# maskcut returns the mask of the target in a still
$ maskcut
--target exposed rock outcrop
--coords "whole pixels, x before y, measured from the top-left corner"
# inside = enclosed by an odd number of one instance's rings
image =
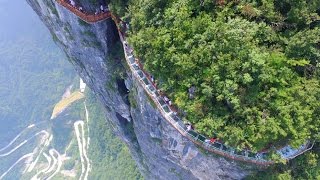
[[[87,24],[58,4],[53,0],[27,0],[39,16],[49,29],[57,43],[65,52],[81,77],[94,92],[100,100],[105,108],[106,116],[109,124],[128,146],[142,173],[148,179],[240,179],[246,176],[248,172],[241,167],[236,163],[222,157],[216,156],[199,149],[191,142],[183,137],[170,125],[163,118],[157,110],[152,104],[144,91],[133,77],[129,69],[125,69],[124,61],[114,58],[112,54],[116,51],[121,52],[121,48],[115,48],[119,46],[117,33],[114,22],[110,19],[91,25]],[[92,5],[85,5],[85,7],[91,7],[92,10]]]

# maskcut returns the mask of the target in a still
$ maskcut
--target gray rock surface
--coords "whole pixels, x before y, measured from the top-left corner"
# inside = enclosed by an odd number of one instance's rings
[[[124,60],[116,59],[112,57],[112,51],[121,51],[122,49],[117,48],[118,38],[115,26],[111,19],[91,25],[84,23],[76,16],[58,4],[53,0],[27,0],[29,3],[49,29],[52,34],[53,38],[61,48],[65,52],[79,74],[100,100],[105,108],[106,119],[115,132],[128,146],[139,168],[146,179],[241,179],[248,174],[248,167],[215,155],[207,153],[203,150],[198,148],[191,142],[182,136],[168,123],[163,118],[150,102],[143,89],[124,64]],[[126,94],[127,90],[123,88],[123,79],[126,86],[130,91],[130,95]],[[131,102],[129,104],[128,95]]]

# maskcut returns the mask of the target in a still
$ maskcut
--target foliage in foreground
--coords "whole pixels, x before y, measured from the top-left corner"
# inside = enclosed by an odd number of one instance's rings
[[[146,68],[159,80],[161,87],[179,107],[187,112],[187,119],[196,125],[196,129],[209,136],[214,132],[219,132],[218,136],[228,143],[242,147],[251,147],[254,151],[264,147],[270,143],[289,142],[293,145],[298,145],[308,139],[319,140],[320,90],[319,84],[320,32],[319,18],[320,10],[320,1],[314,0],[309,1],[301,0],[255,0],[251,1],[205,0],[196,1],[186,0],[163,1],[151,0],[111,0],[117,9],[128,9],[131,29],[130,40],[134,47],[136,54],[144,63]],[[319,147],[317,143],[313,150],[291,161],[286,165],[278,165],[252,175],[249,179],[319,179],[320,167]],[[192,85],[196,86],[197,90],[195,99],[188,99],[187,89]],[[119,7],[122,3],[129,6]]]
[[[202,6],[199,1],[185,0],[166,1],[146,0],[132,1],[129,7],[131,22],[131,31],[130,40],[134,47],[138,57],[142,60],[146,68],[160,81],[160,86],[180,109],[186,111],[186,118],[194,124],[197,130],[210,137],[215,132],[228,144],[242,148],[249,148],[253,150],[258,150],[269,145],[288,142],[296,147],[309,139],[319,139],[320,115],[319,48],[320,30],[316,25],[312,28],[308,25],[320,17],[316,12],[320,2],[315,0],[308,3],[304,1],[295,2],[285,1],[203,1]],[[188,89],[192,86],[196,86],[196,95],[194,99],[188,98]]]

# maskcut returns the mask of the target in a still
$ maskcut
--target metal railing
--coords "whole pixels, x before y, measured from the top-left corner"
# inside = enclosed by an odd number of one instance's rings
[[[96,14],[89,14],[83,11],[79,10],[79,7],[77,6],[73,6],[66,1],[68,0],[56,0],[58,3],[67,9],[72,12],[77,16],[84,21],[88,23],[94,23],[105,20],[111,18],[111,12],[109,11],[103,12]]]

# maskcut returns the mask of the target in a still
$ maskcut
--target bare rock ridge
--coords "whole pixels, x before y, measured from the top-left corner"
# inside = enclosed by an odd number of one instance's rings
[[[108,122],[115,132],[128,146],[134,159],[135,159],[140,170],[146,179],[241,179],[248,174],[247,168],[222,157],[207,153],[182,136],[170,125],[165,121],[161,115],[149,100],[143,89],[125,66],[123,60],[114,58],[114,52],[121,51],[119,40],[114,22],[110,19],[90,25],[84,22],[67,10],[55,2],[55,0],[27,0],[28,2],[51,32],[53,38],[65,53],[81,77],[94,92],[105,108],[105,112]],[[88,4],[83,7],[92,7]]]

